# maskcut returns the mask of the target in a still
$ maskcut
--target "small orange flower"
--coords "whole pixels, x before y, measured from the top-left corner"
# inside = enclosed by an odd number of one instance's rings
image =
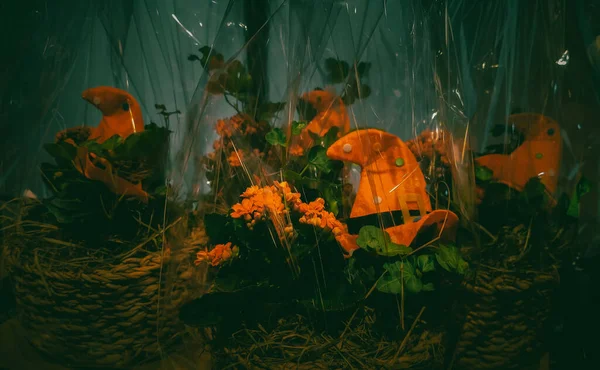
[[[232,152],[228,158],[228,162],[231,167],[240,167],[242,166],[242,162],[244,159],[244,155],[243,151],[239,150]]]
[[[198,265],[204,262],[209,262],[213,266],[217,266],[224,262],[230,260],[233,256],[234,252],[231,247],[232,243],[230,242],[224,244],[219,244],[214,247],[211,251],[198,251],[196,260],[194,264]]]
[[[304,213],[307,217],[312,217],[312,215],[317,215],[324,210],[325,204],[324,199],[320,198],[317,198],[316,200],[309,203],[305,212],[301,212]]]
[[[302,156],[304,153],[304,148],[298,144],[295,144],[291,146],[289,150],[289,155],[292,156]]]
[[[249,199],[243,199],[241,203],[238,203],[232,206],[233,213],[232,211],[231,216],[231,217],[236,218],[240,218],[244,217],[244,219],[247,214],[251,217],[252,217],[255,210],[255,207],[253,201]]]
[[[233,134],[233,129],[231,125],[226,121],[222,119],[219,119],[216,124],[216,127],[215,127],[217,134],[221,136],[222,137],[231,137]]]
[[[250,198],[255,196],[260,193],[260,188],[257,186],[250,186],[252,187],[248,187],[245,192],[241,194],[241,197],[246,198]]]

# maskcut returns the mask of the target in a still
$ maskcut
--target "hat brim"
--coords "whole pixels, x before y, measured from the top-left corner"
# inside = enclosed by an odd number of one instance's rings
[[[450,211],[446,210],[434,210],[434,211],[422,217],[420,220],[409,223],[388,228],[386,230],[390,236],[391,241],[396,244],[410,246],[414,241],[421,231],[425,228],[433,227],[436,237],[439,236],[440,240],[445,241],[451,241],[455,240],[458,223],[458,219],[457,215]]]

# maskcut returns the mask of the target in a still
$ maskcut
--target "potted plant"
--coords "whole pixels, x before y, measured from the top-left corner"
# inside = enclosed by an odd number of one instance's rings
[[[7,252],[17,303],[18,317],[31,344],[51,357],[73,366],[95,366],[124,367],[158,356],[162,349],[175,342],[184,329],[177,319],[179,305],[189,295],[188,284],[193,275],[193,260],[172,258],[167,240],[170,232],[185,226],[187,218],[173,198],[172,191],[165,184],[164,172],[169,140],[169,130],[152,123],[145,125],[139,104],[128,92],[111,87],[97,87],[84,91],[83,98],[98,108],[104,116],[97,127],[77,127],[58,133],[55,142],[44,145],[45,149],[55,162],[42,164],[42,176],[52,195],[46,199],[26,199],[8,234]],[[168,271],[179,284],[167,296],[164,289]],[[191,242],[186,248],[199,248]]]

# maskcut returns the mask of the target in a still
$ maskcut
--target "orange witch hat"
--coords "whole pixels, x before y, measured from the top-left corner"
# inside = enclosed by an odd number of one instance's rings
[[[382,212],[402,211],[404,224],[386,228],[393,243],[409,246],[414,240],[423,227],[435,225],[440,232],[441,239],[452,240],[455,236],[458,219],[454,213],[444,210],[433,211],[426,189],[426,184],[424,176],[414,155],[405,143],[397,137],[384,131],[375,129],[361,129],[352,132],[342,137],[329,147],[326,155],[331,159],[355,163],[361,166],[361,177],[357,194],[350,216],[354,218]],[[418,211],[419,216],[413,217],[410,211]]]
[[[308,124],[299,136],[294,141],[294,152],[299,153],[305,149],[311,147],[313,140],[309,133],[317,135],[321,137],[325,136],[331,128],[335,127],[339,128],[338,135],[339,138],[350,130],[350,119],[345,105],[340,97],[335,95],[335,90],[313,90],[302,95],[301,99],[309,103],[315,109],[317,114]]]
[[[95,106],[101,112],[103,116],[101,121],[97,127],[92,129],[92,133],[89,139],[96,139],[101,143],[113,136],[118,135],[125,138],[131,134],[144,131],[144,123],[141,108],[136,99],[126,91],[117,88],[105,86],[100,86],[85,90],[82,94],[82,98]]]
[[[111,87],[101,86],[85,90],[82,94],[83,99],[96,106],[102,112],[103,117],[99,125],[91,130],[90,139],[95,139],[100,143],[116,135],[125,138],[134,133],[144,131],[144,123],[139,103],[126,91]],[[149,196],[142,188],[142,183],[134,184],[120,177],[113,174],[112,165],[106,159],[95,156],[84,147],[77,147],[77,157],[73,160],[74,167],[82,174],[89,179],[103,182],[111,191],[117,194],[134,196],[140,198],[143,202],[147,202]],[[93,157],[95,162],[102,166],[100,168],[89,157]],[[68,139],[71,144],[75,144],[72,140]]]
[[[524,133],[525,141],[515,150],[509,154],[494,154],[482,156],[476,159],[478,164],[488,168],[493,172],[493,179],[499,183],[503,183],[519,191],[523,190],[528,181],[533,178],[538,177],[549,193],[554,196],[557,187],[559,167],[562,154],[562,145],[560,127],[557,122],[541,114],[524,113],[510,116],[509,122],[514,124],[515,128]]]

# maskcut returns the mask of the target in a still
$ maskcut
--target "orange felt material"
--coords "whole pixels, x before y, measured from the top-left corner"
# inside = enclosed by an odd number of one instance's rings
[[[400,210],[420,210],[422,214],[432,211],[429,197],[425,190],[426,184],[424,176],[414,156],[405,143],[395,136],[384,131],[375,129],[361,129],[347,134],[330,146],[327,152],[327,156],[332,159],[355,163],[362,167],[361,178],[355,201],[349,217],[354,218],[382,212],[388,212]]]
[[[386,230],[389,234],[392,242],[397,244],[410,246],[422,228],[433,225],[436,225],[436,236],[441,233],[440,240],[445,241],[451,241],[455,240],[458,223],[458,217],[452,212],[445,210],[436,210],[423,216],[420,220],[413,222],[388,228]]]
[[[104,167],[104,169],[97,167],[90,159],[90,153],[86,147],[77,147],[77,155],[73,162],[74,165],[77,170],[89,179],[103,182],[110,190],[116,194],[134,196],[139,198],[144,202],[148,202],[148,195],[142,188],[142,183],[134,184],[118,176],[113,175],[112,166],[110,162],[105,159],[98,157],[94,158]]]
[[[303,150],[294,150],[297,154],[301,154],[306,149],[313,145],[313,140],[309,132],[323,137],[331,128],[336,127],[339,129],[338,136],[339,138],[350,130],[350,120],[345,105],[341,99],[335,95],[335,91],[325,90],[315,90],[310,92],[303,94],[302,99],[310,103],[316,110],[317,114],[308,124],[293,144],[293,148],[302,148]]]
[[[424,176],[413,154],[404,142],[397,137],[384,131],[375,129],[361,129],[345,135],[329,147],[326,155],[332,159],[355,163],[362,167],[361,178],[353,207],[350,216],[352,218],[383,212],[402,211],[404,224],[391,227],[386,229],[393,243],[410,246],[423,227],[436,225],[438,235],[441,231],[440,239],[447,241],[455,240],[458,218],[453,212],[445,210],[432,210]],[[357,248],[355,237],[344,239],[343,247],[349,255]],[[410,210],[418,210],[421,216],[414,217],[410,214]]]
[[[511,116],[510,121],[516,128],[524,133],[525,139],[522,145],[510,154],[506,155],[498,154],[487,155],[478,158],[477,163],[490,169],[493,173],[493,180],[502,183],[521,191],[531,178],[539,177],[541,182],[550,194],[555,194],[557,186],[559,169],[562,152],[562,145],[560,128],[557,122],[540,114],[525,113]]]
[[[101,121],[97,127],[92,129],[90,139],[96,139],[101,143],[113,136],[118,135],[125,138],[131,134],[144,131],[144,123],[140,106],[136,99],[126,91],[112,87],[102,86],[85,90],[82,94],[82,98],[97,107],[101,112],[103,116]]]

